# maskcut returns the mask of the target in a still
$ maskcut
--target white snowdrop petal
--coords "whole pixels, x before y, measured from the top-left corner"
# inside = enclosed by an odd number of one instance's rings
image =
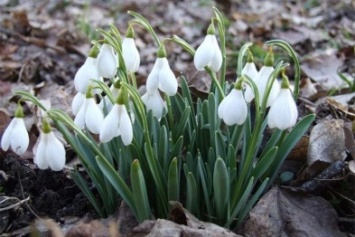
[[[71,106],[73,114],[76,115],[77,115],[85,99],[85,95],[79,92],[74,96],[72,103],[72,106]]]
[[[117,67],[118,63],[117,57],[112,46],[108,44],[103,44],[100,49],[100,51],[97,57],[97,66],[98,74],[103,77],[108,78],[113,78],[115,75],[117,71]]]
[[[205,66],[209,66],[215,53],[216,52],[212,49],[214,48],[213,39],[214,35],[207,35],[204,40],[201,44],[197,49],[194,56],[194,64],[197,70],[203,71]]]
[[[213,42],[214,48],[213,46],[214,52],[214,54],[212,59],[211,60],[211,69],[216,72],[220,70],[222,63],[223,59],[222,58],[222,54],[217,41],[216,37],[213,35],[211,36],[214,36],[212,40]]]
[[[120,112],[120,118],[119,122],[121,135],[121,138],[125,146],[129,145],[132,141],[133,137],[133,131],[132,124],[125,106],[123,105],[121,105]]]
[[[7,151],[10,145],[11,141],[11,136],[13,132],[13,129],[17,122],[18,118],[14,117],[16,118],[13,118],[3,134],[2,138],[1,139],[1,146],[2,150]]]
[[[281,89],[281,90],[278,96],[275,101],[272,105],[269,111],[268,118],[268,125],[271,129],[275,127],[281,130],[284,130],[293,127],[297,121],[298,113],[297,107],[295,102],[289,89]]]
[[[87,91],[87,89],[91,79],[98,79],[98,74],[94,58],[88,57],[83,65],[80,67],[75,75],[74,80],[74,85],[76,90],[81,93],[85,94]]]
[[[39,138],[40,140],[37,148],[36,153],[34,157],[34,162],[38,167],[40,169],[46,169],[49,167],[46,156],[47,154],[46,155],[47,146],[48,134],[42,133],[41,134]]]
[[[126,67],[127,67],[127,69],[133,72],[135,72],[138,70],[140,63],[140,56],[134,40],[133,38],[125,38],[122,43],[122,52]]]
[[[161,58],[157,58],[153,67],[152,70],[148,76],[147,80],[146,81],[146,88],[148,92],[154,91],[157,90],[157,89],[159,85],[159,73],[162,63],[163,62],[159,59]]]
[[[267,103],[267,107],[270,107],[272,104],[276,99],[280,91],[280,85],[276,78],[273,83],[272,87],[270,91]]]
[[[28,147],[29,143],[29,137],[23,118],[17,118],[17,121],[13,129],[11,136],[11,148],[17,155],[21,155],[25,153]]]
[[[65,165],[66,153],[64,146],[55,136],[53,132],[49,132],[51,133],[48,133],[47,141],[46,154],[46,159],[49,166],[53,171],[59,171],[63,169]]]
[[[91,98],[87,99],[87,109],[85,115],[85,123],[87,127],[90,132],[95,134],[99,134],[101,125],[103,121],[104,117],[102,112],[99,107],[96,103],[94,98]]]
[[[241,90],[233,89],[229,95],[230,100],[228,101],[229,103],[225,108],[223,117],[226,124],[230,126],[236,124],[240,125],[243,124],[247,116],[247,108],[246,103],[244,100],[243,95]]]
[[[260,99],[261,100],[262,100],[265,93],[266,87],[268,81],[270,76],[274,70],[274,68],[272,67],[263,66],[259,72],[258,76],[255,82],[258,88]]]
[[[252,62],[247,62],[243,68],[241,74],[244,75],[248,76],[251,80],[255,81],[258,76],[258,72],[254,63]]]
[[[231,95],[231,93],[229,93],[221,102],[218,107],[218,109],[217,113],[219,118],[222,119],[224,118],[224,114],[227,109],[228,111],[228,106],[230,105],[230,101],[233,99]]]
[[[84,129],[85,127],[85,119],[87,107],[87,99],[85,98],[83,103],[81,107],[74,120],[74,122],[80,129]]]
[[[163,116],[164,110],[165,108],[166,110],[166,104],[164,100],[161,97],[158,90],[157,90],[153,92],[147,92],[144,96],[143,94],[142,99],[148,111],[151,110],[152,110],[153,115],[159,119]]]
[[[162,58],[162,65],[161,69],[159,73],[159,88],[169,96],[172,96],[176,94],[178,87],[177,81],[175,76],[169,65],[168,61],[166,58]]]
[[[118,135],[119,131],[118,122],[119,124],[119,109],[118,104],[115,104],[112,108],[108,115],[105,117],[103,121],[100,129],[100,133],[99,137],[101,142],[107,142],[111,140],[116,136]]]

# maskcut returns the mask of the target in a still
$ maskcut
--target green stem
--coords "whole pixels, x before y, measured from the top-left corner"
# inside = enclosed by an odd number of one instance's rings
[[[137,89],[138,89],[136,79],[135,73],[134,72],[130,72],[130,74],[132,82],[132,86]]]
[[[223,99],[225,97],[224,92],[224,91],[221,86],[220,83],[217,78],[215,73],[212,71],[210,67],[206,66],[205,69],[206,71],[210,76],[213,82],[216,86],[220,94],[220,98]]]

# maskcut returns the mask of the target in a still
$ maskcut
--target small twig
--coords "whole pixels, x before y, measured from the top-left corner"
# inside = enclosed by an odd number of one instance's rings
[[[0,212],[6,211],[17,207],[30,200],[30,197],[27,197],[27,198],[9,206],[2,208],[0,208]],[[13,198],[8,198],[2,201],[3,202],[8,200]]]

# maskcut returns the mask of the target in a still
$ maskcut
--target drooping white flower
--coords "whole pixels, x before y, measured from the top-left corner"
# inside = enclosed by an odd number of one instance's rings
[[[268,119],[268,126],[271,128],[277,128],[283,130],[293,127],[297,121],[298,116],[298,112],[296,103],[289,88],[289,83],[287,78],[284,72],[282,72],[282,82],[281,89],[277,97],[271,106],[269,112],[267,119]]]
[[[7,151],[10,146],[12,150],[12,151],[16,153],[18,155],[23,155],[26,151],[28,147],[29,143],[29,136],[25,126],[24,119],[22,118],[18,118],[14,117],[7,128],[6,129],[2,137],[1,142],[1,148],[5,151]]]
[[[125,64],[127,69],[135,73],[138,69],[140,64],[140,56],[134,40],[134,34],[133,27],[129,26],[127,30],[126,37],[123,41],[122,44],[122,53]]]
[[[85,62],[79,69],[76,73],[75,75],[74,82],[75,89],[79,92],[83,94],[85,94],[90,84],[93,84],[92,79],[97,80],[99,80],[99,75],[97,69],[96,62],[96,58],[90,57],[88,57]]]
[[[268,116],[268,126],[271,128],[275,128],[275,127],[281,130],[284,130],[290,128],[294,126],[297,120],[298,114],[298,112],[296,104],[292,96],[290,89],[281,89],[278,96],[272,105],[271,104],[270,110]]]
[[[90,98],[85,98],[83,103],[74,120],[75,124],[83,130],[86,126],[90,132],[95,134],[99,134],[100,130],[101,124],[104,118],[103,114],[101,110],[93,97],[88,97]]]
[[[244,123],[247,117],[247,105],[243,96],[243,93],[241,88],[239,89],[233,88],[229,94],[223,99],[218,108],[218,115],[220,119],[221,119],[229,126],[236,124],[240,125]]]
[[[34,152],[35,154],[34,158],[34,162],[38,167],[40,169],[45,169],[49,168],[55,171],[59,171],[63,169],[65,165],[66,152],[63,144],[59,141],[51,130],[47,122],[43,122],[43,128],[39,138],[39,143],[37,148]]]
[[[114,138],[114,137],[121,136],[122,142],[123,140],[124,145],[128,145],[132,142],[133,138],[133,131],[132,124],[125,106],[124,104],[115,103],[108,115],[105,118],[102,123],[99,137],[101,142],[108,142]]]
[[[85,100],[85,94],[83,94],[79,92],[74,96],[71,107],[73,115],[77,115]]]
[[[258,71],[253,61],[248,59],[248,61],[244,66],[241,73],[243,75],[241,76],[246,76],[255,82],[257,79],[258,75]],[[246,85],[245,92],[244,94],[246,102],[249,103],[253,100],[255,96],[253,91],[251,87],[247,84]]]
[[[15,116],[10,123],[6,129],[1,139],[1,146],[2,150],[7,151],[10,146],[12,150],[12,151],[16,153],[18,155],[23,155],[26,151],[28,147],[29,143],[29,136],[24,122],[23,115],[23,111],[21,105],[19,105],[15,113]]]
[[[166,57],[165,49],[160,49],[163,47],[161,47],[158,52],[158,57],[156,60],[152,70],[148,76],[146,83],[146,87],[148,92],[153,92],[157,90],[158,88],[169,96],[172,96],[176,94],[178,86],[176,78],[174,74],[169,65],[168,61]],[[162,54],[161,51],[165,51]]]
[[[212,23],[209,28],[206,36],[204,40],[201,44],[197,49],[194,56],[194,64],[197,70],[203,71],[205,66],[210,66],[213,71],[218,72],[222,64],[222,55],[215,35],[215,31]]]
[[[260,70],[257,78],[255,82],[258,88],[259,96],[260,100],[261,100],[265,97],[264,96],[268,82],[271,78],[270,77],[273,72],[274,72],[274,68],[271,66],[266,66],[264,65]],[[271,106],[272,104],[275,100],[280,90],[280,86],[278,81],[275,79],[272,85],[268,98],[267,103],[267,107]]]
[[[162,98],[160,95],[159,91],[157,89],[153,91],[148,91],[142,96],[142,100],[145,105],[147,109],[147,111],[151,110],[154,116],[158,118],[159,119],[164,115],[164,111],[166,111],[166,103]]]
[[[99,53],[97,57],[97,68],[99,76],[101,76],[105,78],[112,78],[116,75],[118,64],[118,59],[113,47],[111,45],[104,43],[101,47]]]

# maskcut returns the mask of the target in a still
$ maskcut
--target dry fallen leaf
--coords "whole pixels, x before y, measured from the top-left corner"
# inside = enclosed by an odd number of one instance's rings
[[[337,73],[338,68],[344,64],[344,59],[337,57],[335,51],[327,51],[324,53],[310,56],[302,60],[301,68],[304,73],[310,78],[318,83],[322,88],[326,90],[333,89],[337,89],[343,87],[347,85],[340,77]]]
[[[129,236],[136,237],[140,236],[153,237],[163,237],[168,236],[175,237],[186,236],[197,237],[201,236],[216,237],[242,237],[239,235],[237,235],[229,230],[212,223],[203,222],[199,220],[186,210],[185,210],[179,202],[173,202],[173,207],[168,218],[174,221],[159,219],[155,221],[148,220],[143,222],[132,230],[132,234]]]
[[[245,235],[252,237],[272,237],[276,236],[287,237],[295,236],[312,237],[345,237],[345,234],[339,231],[337,214],[327,201],[320,197],[306,195],[302,193],[285,190],[275,187],[268,192],[264,196],[250,212],[250,217],[245,224]]]
[[[339,160],[343,160],[346,156],[346,150],[344,128],[344,120],[338,119],[328,119],[330,120],[325,120],[315,126],[311,131],[309,145],[307,161],[309,167],[318,160],[329,163],[332,163]]]

